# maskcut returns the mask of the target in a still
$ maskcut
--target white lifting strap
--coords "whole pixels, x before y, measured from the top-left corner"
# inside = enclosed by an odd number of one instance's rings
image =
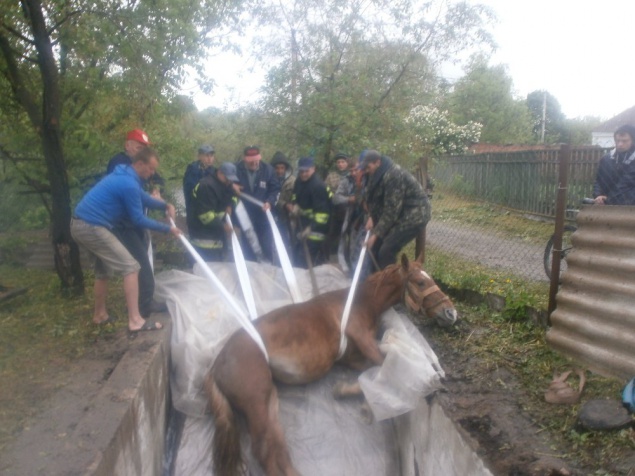
[[[269,362],[269,357],[261,337],[244,311],[238,303],[229,292],[196,250],[192,246],[184,235],[180,233],[179,237],[186,248],[201,267],[205,274],[214,286],[218,288],[228,304],[234,309],[236,317],[241,325],[250,336],[256,343],[261,350],[267,362]],[[174,221],[170,219],[172,226],[175,226]]]
[[[357,264],[343,313],[341,321],[341,331],[339,353],[338,351],[337,360],[338,360],[342,357],[346,349],[347,343],[347,339],[345,333],[346,327],[350,316],[350,312],[357,284],[364,260],[367,247],[367,243],[370,236],[370,230],[368,230],[366,234]]]

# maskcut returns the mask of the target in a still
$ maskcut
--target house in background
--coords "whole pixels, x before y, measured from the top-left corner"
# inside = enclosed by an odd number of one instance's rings
[[[604,148],[614,147],[615,144],[613,135],[616,129],[621,126],[627,124],[635,126],[635,106],[633,106],[596,127],[592,132],[592,145],[597,145]]]

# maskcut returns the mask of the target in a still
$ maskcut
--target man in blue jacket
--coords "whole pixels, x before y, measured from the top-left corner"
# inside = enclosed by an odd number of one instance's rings
[[[123,244],[113,233],[113,229],[124,220],[129,220],[135,227],[170,233],[177,237],[182,233],[179,229],[149,218],[144,213],[144,208],[164,210],[170,217],[175,218],[174,206],[152,197],[143,190],[143,181],[154,175],[159,163],[158,155],[151,149],[146,147],[134,157],[131,165],[120,164],[107,176],[95,185],[84,197],[76,207],[71,224],[71,231],[73,238],[95,257],[95,279],[94,292],[95,300],[93,322],[99,324],[111,321],[106,309],[107,283],[109,277],[116,273],[123,275],[124,290],[128,312],[128,327],[131,332],[161,329],[160,323],[147,322],[139,312],[139,288],[138,277],[140,266]]]
[[[236,165],[239,182],[240,194],[246,194],[265,204],[261,207],[245,200],[243,201],[266,261],[273,262],[273,237],[267,217],[265,212],[275,206],[280,190],[280,183],[272,166],[262,161],[259,146],[249,146],[244,149],[243,160]],[[256,253],[247,240],[243,239],[245,258],[252,261],[257,261]],[[244,238],[244,234],[240,235]]]
[[[601,205],[635,205],[635,127],[630,125],[623,125],[615,131],[614,136],[616,148],[604,156],[600,161],[594,185],[593,194],[595,203]]]
[[[122,222],[116,225],[111,231],[122,243],[140,265],[139,278],[139,307],[142,317],[148,317],[151,313],[165,310],[165,306],[160,305],[153,300],[155,286],[154,273],[150,250],[150,236],[146,229],[136,227],[128,220],[122,220]],[[135,129],[128,132],[124,144],[124,151],[117,154],[110,159],[105,173],[111,174],[118,165],[131,165],[135,156],[150,145],[149,137],[142,129]],[[152,194],[154,198],[161,199],[160,189],[164,184],[163,179],[156,173],[144,182],[144,189]]]

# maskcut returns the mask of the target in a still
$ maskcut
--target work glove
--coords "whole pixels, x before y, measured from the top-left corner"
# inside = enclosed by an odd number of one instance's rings
[[[298,233],[297,237],[301,240],[306,240],[310,234],[311,232],[311,227],[309,226],[307,226],[304,230]]]
[[[290,212],[289,211],[289,216],[292,218],[297,218],[301,216],[302,215],[302,211],[298,204],[294,204]]]

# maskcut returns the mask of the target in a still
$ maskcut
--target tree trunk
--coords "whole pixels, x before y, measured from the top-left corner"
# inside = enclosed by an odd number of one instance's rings
[[[84,286],[78,246],[72,239],[70,231],[71,210],[70,205],[70,191],[63,151],[60,123],[62,105],[59,83],[59,75],[50,37],[47,30],[41,3],[37,0],[23,0],[24,11],[30,21],[38,57],[38,63],[42,78],[43,87],[41,123],[38,127],[47,169],[48,178],[51,188],[51,236],[53,247],[55,266],[63,291],[75,295],[83,293]]]

